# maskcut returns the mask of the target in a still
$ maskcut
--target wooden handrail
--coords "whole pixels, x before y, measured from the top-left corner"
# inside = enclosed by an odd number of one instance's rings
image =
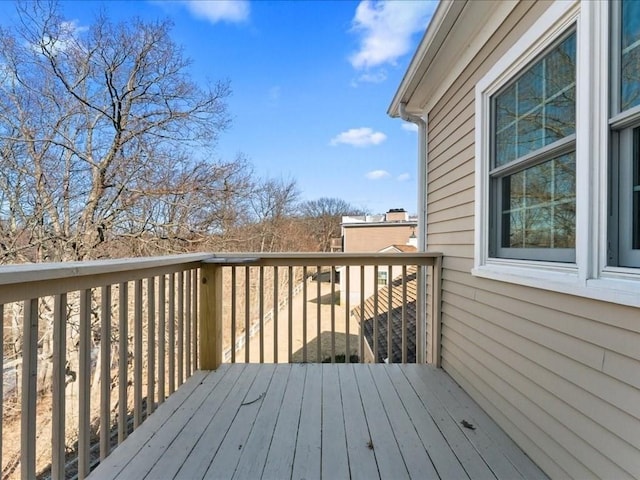
[[[243,265],[258,266],[323,266],[348,266],[371,265],[416,265],[433,266],[438,258],[442,257],[442,253],[432,252],[397,253],[340,253],[227,253],[216,255],[212,255],[201,262],[206,263],[217,264],[223,266]]]
[[[199,267],[201,261],[213,257],[212,253],[190,254],[162,257],[137,258],[80,262],[69,262],[13,265],[0,266],[0,305],[35,298],[115,284],[125,281],[132,281]]]

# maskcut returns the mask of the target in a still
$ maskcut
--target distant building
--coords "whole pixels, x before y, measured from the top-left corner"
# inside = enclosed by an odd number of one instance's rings
[[[341,223],[342,243],[342,251],[347,253],[366,252],[377,252],[391,245],[407,245],[414,239],[417,226],[417,217],[410,217],[404,209],[390,209],[387,213],[379,215],[353,216],[344,216]]]
[[[417,248],[417,240],[415,232],[417,227],[417,217],[411,217],[403,208],[389,210],[386,214],[358,216],[344,216],[341,223],[342,239],[342,249],[345,253],[386,252],[393,252],[397,253],[411,251],[415,252]],[[365,299],[374,293],[375,288],[381,288],[388,284],[389,274],[387,266],[379,266],[376,273],[374,267],[366,266],[364,270],[365,283],[363,289],[361,280],[360,267],[349,267],[349,289],[347,293],[346,278],[347,267],[340,268],[340,297],[342,301],[349,295],[350,304],[354,306],[360,302],[362,291]]]

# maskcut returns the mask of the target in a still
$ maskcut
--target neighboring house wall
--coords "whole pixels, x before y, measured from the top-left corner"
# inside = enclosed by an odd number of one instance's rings
[[[349,267],[342,267],[340,275],[341,279],[340,289],[341,301],[347,295],[346,288],[346,272],[349,271],[349,293],[348,291],[350,305],[353,307],[360,304],[361,300],[361,296],[366,300],[374,291],[377,285],[379,287],[373,266],[365,266],[363,267],[355,266]],[[386,274],[388,279],[388,266],[378,266],[378,276]],[[361,270],[364,270],[364,288],[361,282]],[[399,270],[400,266],[395,269]]]
[[[364,220],[365,217],[343,217],[342,231],[343,235],[343,252],[348,253],[356,253],[385,251],[393,245],[405,246],[414,238],[417,225],[416,220],[406,220],[406,213],[390,212],[376,217],[378,221],[373,222]],[[349,292],[346,291],[346,267],[341,268],[340,296],[342,300],[349,293],[350,304],[354,306],[360,302],[362,290],[361,286],[360,267],[349,267]],[[377,283],[373,267],[365,267],[365,278],[364,299],[368,298],[372,294]],[[380,265],[379,272],[386,272],[388,268]],[[388,251],[400,252],[400,249],[396,248]],[[415,251],[414,247],[409,251]]]
[[[376,288],[382,288],[388,284],[390,278],[397,276],[402,270],[402,266],[395,266],[379,265],[377,269],[373,266],[367,266],[361,267],[357,266],[343,267],[339,268],[340,276],[340,293],[341,303],[346,297],[347,293],[346,289],[347,285],[347,269],[349,274],[349,302],[352,307],[359,305],[363,299],[365,300],[373,294]],[[378,250],[382,253],[400,253],[415,252],[416,248],[410,245],[394,245]],[[364,288],[361,282],[364,277]]]
[[[371,224],[365,224],[343,225],[343,251],[348,253],[365,252],[375,252],[391,245],[398,244],[402,245],[408,242],[410,237],[416,228],[416,222],[389,223],[373,225]]]
[[[631,478],[640,476],[640,314],[637,308],[482,278],[471,274],[474,264],[475,85],[544,12],[550,4],[541,2],[521,2],[512,12],[434,106],[428,110],[428,194],[427,241],[429,250],[444,252],[442,292],[442,366],[505,430],[545,472],[554,478]]]

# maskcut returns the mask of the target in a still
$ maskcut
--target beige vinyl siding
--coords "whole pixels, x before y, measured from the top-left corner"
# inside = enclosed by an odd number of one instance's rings
[[[547,7],[544,3],[522,2],[512,13],[437,104],[428,113],[428,195],[427,242],[430,250],[443,252],[442,337],[442,365],[552,478],[640,478],[640,336],[640,311],[634,308],[471,276],[474,248],[474,101],[475,84]]]

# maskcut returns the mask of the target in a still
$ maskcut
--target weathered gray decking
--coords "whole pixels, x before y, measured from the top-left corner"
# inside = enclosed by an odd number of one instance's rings
[[[387,478],[397,480],[404,478],[427,479],[544,478],[544,474],[530,460],[443,371],[422,365],[360,365],[300,364],[285,365],[229,364],[213,372],[198,372],[184,385],[94,471],[90,478],[162,479],[177,478],[298,479]],[[462,426],[463,420],[474,426],[475,430]]]

